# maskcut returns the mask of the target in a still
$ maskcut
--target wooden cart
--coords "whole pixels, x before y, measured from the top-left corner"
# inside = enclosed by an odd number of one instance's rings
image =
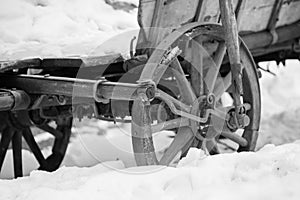
[[[73,117],[81,118],[86,116],[109,121],[123,121],[132,123],[132,143],[137,165],[151,165],[155,164],[170,165],[178,155],[184,156],[190,147],[201,148],[210,154],[220,153],[220,146],[230,139],[237,145],[232,151],[254,151],[259,129],[261,104],[257,62],[275,60],[279,62],[288,59],[298,59],[300,50],[300,0],[140,0],[138,18],[140,30],[135,52],[129,60],[119,55],[110,55],[85,58],[35,59],[2,62],[0,66],[0,107],[1,113],[0,170],[11,140],[12,144],[15,177],[22,176],[22,136],[40,165],[39,169],[50,171],[56,170],[62,162],[70,138]],[[30,130],[33,125],[55,136],[51,155],[45,159]],[[176,133],[171,144],[164,152],[161,158],[157,158],[152,138],[153,134],[167,129]],[[32,68],[40,72],[32,75],[27,74]],[[57,126],[49,126],[53,121]]]

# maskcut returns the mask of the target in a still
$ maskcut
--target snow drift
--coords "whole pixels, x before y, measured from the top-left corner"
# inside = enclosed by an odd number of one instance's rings
[[[53,173],[37,171],[32,172],[30,176],[11,181],[3,180],[0,181],[0,199],[7,199],[38,200],[42,199],[85,200],[96,199],[164,199],[228,199],[232,200],[247,199],[251,200],[256,199],[299,199],[300,192],[298,188],[300,177],[300,142],[280,146],[268,145],[256,153],[250,152],[228,154],[224,154],[213,156],[205,156],[201,150],[195,149],[191,149],[186,157],[179,163],[177,168],[157,166],[129,168],[125,169],[121,161],[116,161],[97,165],[89,168],[63,167]]]

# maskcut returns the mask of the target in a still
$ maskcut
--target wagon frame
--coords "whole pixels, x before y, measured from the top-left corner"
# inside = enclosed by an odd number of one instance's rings
[[[70,137],[73,117],[81,118],[85,116],[108,121],[124,121],[127,116],[131,116],[133,149],[137,165],[170,165],[178,155],[183,157],[191,146],[201,148],[209,154],[221,153],[217,145],[225,138],[233,141],[238,145],[235,151],[253,151],[258,137],[261,105],[258,79],[260,74],[257,63],[261,61],[275,60],[279,62],[292,58],[299,58],[300,24],[300,1],[280,0],[265,1],[259,0],[252,1],[242,0],[156,0],[140,0],[138,21],[140,29],[134,56],[126,60],[120,55],[108,55],[97,57],[78,58],[32,59],[0,62],[0,106],[2,123],[0,127],[1,136],[0,145],[0,170],[11,141],[12,145],[15,178],[22,176],[22,136],[40,165],[39,170],[55,171],[60,165],[65,154]],[[33,125],[51,134],[55,137],[51,155],[45,159],[30,130]],[[156,156],[152,134],[164,130],[172,130],[176,133],[172,142],[160,159]],[[233,101],[230,106],[225,106],[221,98],[224,93],[228,94]],[[28,75],[28,69],[38,69],[39,73]],[[49,126],[49,122],[56,122],[56,127]],[[249,16],[254,16],[254,20],[249,23]],[[237,130],[243,130],[242,134],[237,134]],[[257,18],[262,18],[258,23]]]

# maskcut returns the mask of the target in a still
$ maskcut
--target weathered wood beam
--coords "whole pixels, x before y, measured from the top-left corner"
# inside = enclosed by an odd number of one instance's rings
[[[261,31],[261,32],[242,34],[242,38],[243,40],[246,44],[249,49],[252,50],[259,48],[266,47],[272,44],[273,42],[273,38],[272,34],[268,31]],[[280,43],[292,40],[300,37],[300,21],[297,22],[293,24],[277,28],[274,30],[277,34],[278,38],[276,43]]]
[[[152,85],[142,84],[125,83],[111,82],[103,80],[94,80],[82,79],[59,77],[50,76],[30,75],[0,75],[1,81],[0,87],[16,88],[24,91],[30,95],[37,94],[55,95],[59,95],[71,97],[91,98],[97,101],[113,99],[118,100],[132,100],[136,99],[140,92],[144,92],[148,97],[154,96],[156,94]]]

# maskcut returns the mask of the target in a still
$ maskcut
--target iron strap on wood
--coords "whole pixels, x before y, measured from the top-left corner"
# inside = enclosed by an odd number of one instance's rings
[[[278,17],[282,6],[283,4],[283,0],[276,0],[274,4],[270,18],[267,26],[267,30],[271,33],[273,38],[272,39],[272,43],[270,44],[275,44],[278,40],[278,35],[275,30],[277,21],[278,21]]]

